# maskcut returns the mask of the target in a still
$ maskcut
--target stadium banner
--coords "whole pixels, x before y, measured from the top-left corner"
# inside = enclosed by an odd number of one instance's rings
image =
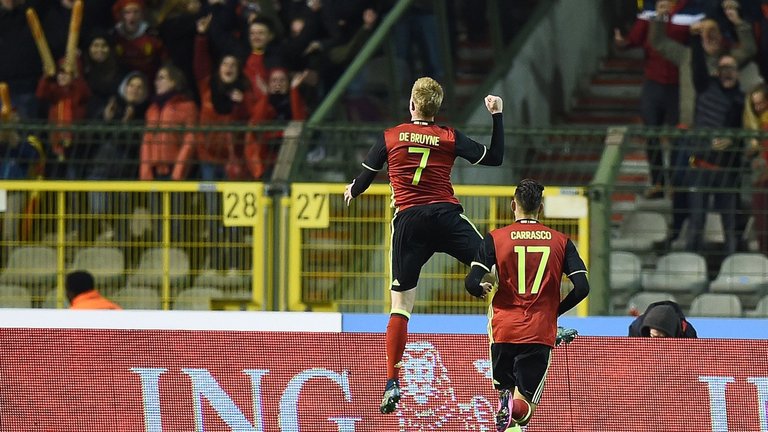
[[[226,331],[0,328],[0,426],[6,431],[254,431],[357,432],[368,431],[492,431],[496,397],[491,385],[486,337],[478,335],[410,334],[401,375],[403,397],[395,413],[383,416],[377,412],[384,382],[384,336],[379,333],[331,333]],[[765,431],[768,399],[768,341],[758,340],[608,338],[578,337],[571,345],[556,348],[542,402],[526,431]]]

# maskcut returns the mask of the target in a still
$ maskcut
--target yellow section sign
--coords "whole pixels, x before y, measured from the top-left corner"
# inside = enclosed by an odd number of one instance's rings
[[[262,199],[262,194],[263,186],[260,184],[256,185],[251,183],[234,183],[222,185],[222,202],[223,206],[222,211],[223,222],[225,226],[253,226],[259,223],[260,219],[259,209]]]
[[[293,185],[291,195],[291,208],[292,218],[299,228],[325,228],[329,227],[329,192],[327,188],[322,185],[306,184],[300,185]]]

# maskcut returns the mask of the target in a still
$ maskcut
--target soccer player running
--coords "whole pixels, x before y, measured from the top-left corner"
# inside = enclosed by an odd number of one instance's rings
[[[347,205],[368,188],[379,170],[387,163],[395,210],[391,248],[391,311],[386,333],[387,381],[380,409],[381,414],[393,413],[400,398],[399,371],[407,339],[407,326],[415,301],[415,290],[422,267],[435,252],[445,252],[469,266],[482,240],[482,236],[463,213],[463,209],[454,193],[450,177],[456,157],[462,157],[473,164],[500,166],[503,160],[504,142],[502,111],[503,103],[501,97],[489,95],[484,99],[486,107],[492,115],[493,127],[489,149],[451,127],[435,125],[434,120],[443,99],[443,90],[439,83],[428,77],[422,77],[414,82],[409,103],[412,120],[384,131],[383,138],[371,148],[363,164],[363,171],[345,188],[344,197]]]
[[[556,318],[575,306],[588,295],[589,287],[585,265],[572,241],[564,234],[542,224],[537,220],[543,211],[542,196],[543,186],[534,180],[524,179],[517,186],[511,206],[515,219],[513,224],[492,231],[485,237],[465,280],[465,288],[474,296],[484,298],[490,294],[492,299],[489,309],[489,331],[494,386],[499,392],[499,407],[496,417],[497,430],[501,432],[517,425],[526,426],[540,401],[558,331]],[[560,289],[563,272],[573,283],[574,289],[561,301]],[[499,285],[495,287],[482,278],[495,266]],[[574,333],[565,338],[572,340]]]

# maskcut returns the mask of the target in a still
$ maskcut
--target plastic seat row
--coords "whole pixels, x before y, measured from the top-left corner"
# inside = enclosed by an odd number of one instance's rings
[[[211,299],[235,298],[242,299],[248,293],[240,293],[236,295],[226,293],[221,288],[196,286],[182,291],[173,299],[172,308],[176,310],[211,310]],[[155,310],[162,309],[162,300],[159,292],[156,288],[138,287],[126,287],[119,290],[109,298],[125,309],[144,309]],[[32,296],[26,288],[14,285],[0,285],[0,308],[33,308]],[[43,301],[43,306],[49,308],[56,308],[56,290],[51,290]],[[65,306],[69,305],[65,301]]]
[[[768,317],[768,296],[763,297],[757,304],[757,306],[754,310],[745,312],[740,299],[737,295],[733,294],[715,293],[703,293],[695,297],[692,302],[688,311],[687,316],[693,317]],[[633,314],[643,313],[650,303],[667,300],[678,301],[674,295],[668,293],[652,292],[641,292],[631,297],[628,302],[628,310]]]
[[[716,279],[709,283],[706,260],[700,255],[688,252],[672,252],[661,257],[658,261],[655,269],[645,270],[641,268],[640,258],[630,252],[611,252],[611,270],[610,279],[611,289],[614,296],[614,306],[625,304],[628,297],[638,291],[673,293],[683,307],[688,307],[696,296],[706,291],[714,293],[737,294],[745,308],[755,308],[760,298],[768,293],[768,257],[758,253],[736,253],[728,256],[722,263]]]
[[[670,232],[668,219],[661,213],[653,211],[639,211],[626,214],[619,227],[615,237],[611,239],[611,249],[626,251],[642,254],[652,252],[656,246],[668,239]],[[724,242],[724,236],[720,214],[714,212],[707,212],[705,220],[705,225],[703,230],[704,242],[715,244]],[[673,250],[683,250],[688,228],[687,218],[682,224],[680,236],[670,245]],[[751,237],[752,231],[747,229],[747,238]]]
[[[0,274],[0,283],[17,285],[50,287],[55,285],[56,281],[58,262],[55,248],[41,246],[26,246],[13,249],[9,257],[7,265]],[[97,286],[112,286],[125,276],[125,258],[121,249],[106,247],[89,247],[79,250],[75,255],[70,270],[86,270],[93,274]],[[162,282],[164,249],[160,248],[147,249],[142,255],[137,271],[133,274],[128,275],[127,285],[161,286]],[[190,259],[182,249],[169,248],[169,266],[171,286],[180,286],[188,276],[190,269]]]

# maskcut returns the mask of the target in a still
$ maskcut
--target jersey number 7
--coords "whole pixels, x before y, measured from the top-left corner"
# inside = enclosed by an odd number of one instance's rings
[[[537,294],[540,290],[543,277],[550,254],[550,246],[515,246],[513,251],[517,254],[518,260],[518,293],[522,295],[526,293],[527,289],[526,284],[526,261],[530,254],[534,254],[538,253],[542,254],[541,256],[533,283],[531,287],[530,294]]]
[[[411,153],[421,154],[421,157],[419,165],[414,174],[412,185],[418,185],[423,170],[427,165],[428,160],[431,149],[427,148],[417,147],[408,147],[408,152]]]

